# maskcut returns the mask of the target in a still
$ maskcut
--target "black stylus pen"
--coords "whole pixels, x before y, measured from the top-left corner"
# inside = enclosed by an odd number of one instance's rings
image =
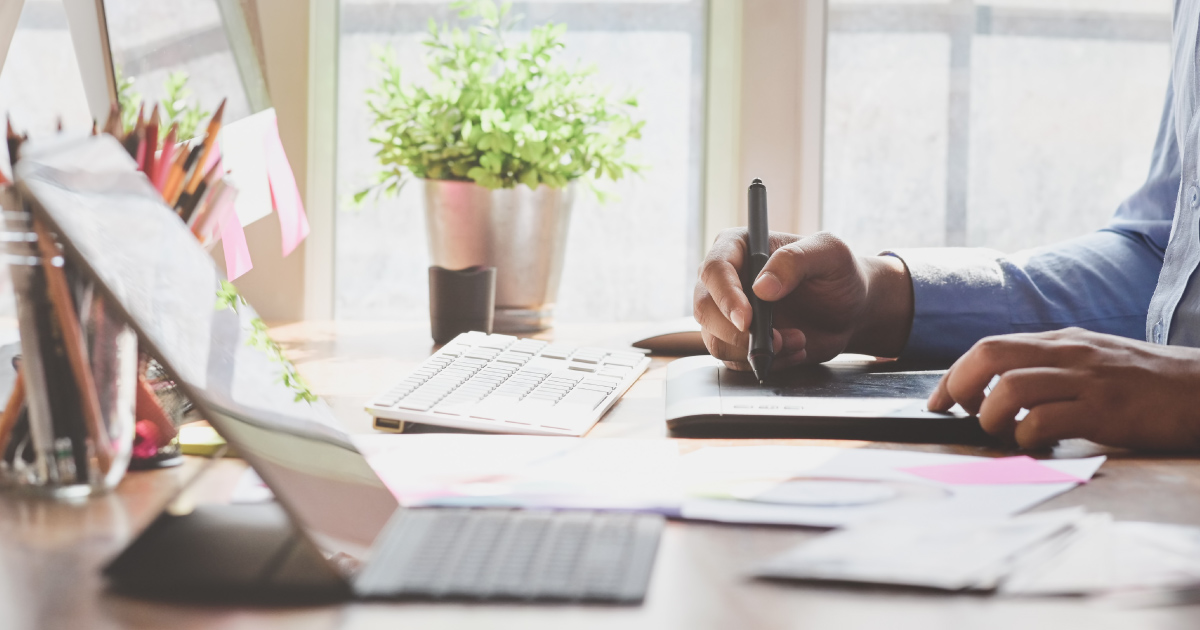
[[[751,304],[752,310],[752,320],[750,326],[748,360],[760,384],[764,382],[770,370],[774,355],[773,340],[772,303],[761,300],[753,293],[752,286],[764,267],[770,255],[766,189],[761,180],[756,178],[748,188],[748,249],[749,257],[744,284],[744,290]]]

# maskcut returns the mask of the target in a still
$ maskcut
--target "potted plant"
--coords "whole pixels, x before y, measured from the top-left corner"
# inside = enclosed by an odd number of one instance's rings
[[[644,122],[633,120],[636,98],[615,99],[592,83],[593,68],[568,67],[554,59],[563,47],[564,25],[547,24],[533,28],[527,37],[514,37],[509,1],[498,5],[494,0],[461,0],[452,5],[462,19],[476,19],[465,31],[430,21],[425,62],[434,78],[427,86],[405,85],[391,50],[381,53],[382,78],[367,93],[381,170],[374,185],[354,195],[357,204],[371,195],[395,195],[410,177],[424,181],[428,240],[433,264],[453,269],[482,265],[497,267],[495,329],[513,331],[541,330],[550,324],[562,267],[570,214],[579,182],[604,198],[594,183],[603,177],[615,181],[640,167],[624,155],[628,141],[639,138]]]

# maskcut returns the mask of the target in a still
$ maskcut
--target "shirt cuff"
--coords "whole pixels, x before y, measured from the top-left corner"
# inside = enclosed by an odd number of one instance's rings
[[[907,267],[912,280],[914,303],[914,316],[910,334],[901,358],[919,360],[954,361],[982,337],[1010,332],[1011,321],[998,252],[981,248],[915,248],[884,251],[880,255],[890,255],[901,259]]]

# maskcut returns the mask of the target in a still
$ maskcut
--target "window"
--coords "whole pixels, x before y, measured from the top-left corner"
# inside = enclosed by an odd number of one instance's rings
[[[148,107],[166,100],[168,87],[179,78],[186,78],[186,88],[205,115],[200,123],[204,124],[223,98],[228,99],[223,119],[226,123],[238,120],[261,108],[251,106],[252,91],[244,89],[217,0],[105,0],[104,4],[114,67],[119,76],[132,82],[127,89],[128,94],[139,96],[134,101],[144,100]],[[244,7],[254,7],[253,3],[244,3]]]
[[[1168,79],[1172,4],[1171,0],[1016,0],[923,2],[830,0],[828,26],[823,228],[839,233],[863,252],[901,246],[985,246],[1007,251],[1054,242],[1104,226],[1120,201],[1145,181]]]
[[[66,129],[80,131],[91,128],[91,119],[62,0],[28,0],[23,7],[6,55],[0,50],[3,66],[0,70],[0,113],[9,116],[18,132],[38,136],[51,134],[60,120]],[[15,318],[16,310],[11,281],[6,265],[0,265],[0,318]],[[0,163],[5,174],[10,175],[7,145],[0,142]],[[15,329],[15,325],[4,327],[9,330]]]
[[[60,118],[65,128],[80,130],[90,129],[92,118],[89,112],[65,10],[61,0],[26,0],[6,56],[0,51],[3,66],[0,70],[0,111],[9,116],[18,131],[35,135],[52,133]],[[7,146],[0,146],[3,169],[8,174]]]
[[[643,139],[629,149],[650,167],[643,177],[631,176],[611,188],[621,200],[602,205],[581,190],[574,207],[556,316],[559,321],[650,320],[677,317],[690,312],[690,293],[699,252],[704,76],[705,1],[701,0],[606,1],[585,3],[548,1],[516,3],[514,13],[525,16],[517,30],[550,21],[568,25],[563,58],[597,65],[598,81],[620,94],[630,90],[639,96],[639,115],[647,121]],[[426,318],[428,311],[427,273],[428,259],[420,182],[411,182],[396,199],[353,209],[349,196],[371,182],[376,167],[364,92],[377,78],[372,47],[391,44],[409,80],[423,81],[428,76],[419,58],[429,18],[444,22],[453,16],[446,3],[342,0],[338,116],[338,210],[336,218],[335,311],[337,318]]]

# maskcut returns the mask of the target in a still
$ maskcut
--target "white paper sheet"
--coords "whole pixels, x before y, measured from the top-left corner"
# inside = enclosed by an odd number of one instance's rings
[[[1075,595],[1187,586],[1200,582],[1200,528],[1156,523],[1114,521],[1109,514],[1092,514],[1079,525],[1079,530],[1066,547],[1053,554],[1045,554],[1019,565],[1000,587],[999,592],[1009,595]]]
[[[692,519],[742,523],[835,527],[871,518],[972,518],[1009,516],[1078,485],[1074,483],[952,486],[919,478],[896,468],[984,460],[978,457],[887,450],[805,446],[757,446],[706,448],[680,457],[674,441],[453,434],[353,435],[354,443],[403,505],[644,510]],[[744,500],[794,477],[836,482],[815,489],[769,495],[773,498],[803,496],[823,498],[817,506]],[[1044,463],[1087,480],[1104,461],[1104,457],[1081,460],[1060,460]],[[242,486],[245,501],[263,499],[256,475]],[[849,494],[844,501],[828,500],[841,487]],[[884,484],[886,492],[863,492]]]
[[[1022,552],[1067,533],[1085,515],[1080,508],[997,519],[893,520],[867,522],[830,533],[773,558],[754,573],[762,577],[828,580],[914,586],[948,590],[991,589],[1002,579]]]
[[[276,118],[274,109],[268,109],[224,126],[219,133],[218,139],[223,167],[228,172],[227,176],[239,192],[233,205],[243,228],[272,213],[273,207],[268,176],[266,152],[266,134],[273,132]]]
[[[403,506],[454,506],[639,510],[676,514],[680,501],[678,481],[678,450],[675,442],[664,440],[586,439],[561,437],[469,435],[457,434],[422,434],[414,435],[357,435],[352,440]]]

